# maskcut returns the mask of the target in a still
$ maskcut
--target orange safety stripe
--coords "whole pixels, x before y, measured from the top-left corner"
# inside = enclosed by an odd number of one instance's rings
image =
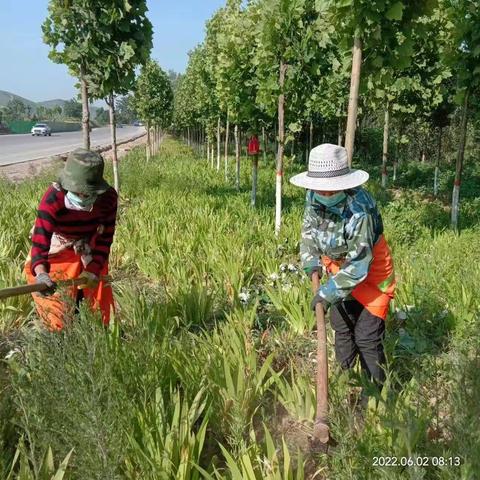
[[[367,309],[372,314],[385,320],[387,316],[391,299],[393,298],[396,284],[393,261],[389,247],[383,235],[382,235],[374,246],[373,251],[373,259],[366,279],[362,282],[353,290],[351,295]],[[322,256],[322,262],[329,273],[335,275],[340,269],[344,261],[336,261],[326,256]]]

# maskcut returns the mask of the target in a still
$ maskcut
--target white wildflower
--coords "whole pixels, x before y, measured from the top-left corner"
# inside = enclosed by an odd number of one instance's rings
[[[10,350],[4,358],[6,359],[4,360],[9,360],[11,358],[15,355],[21,353],[20,349],[16,348],[15,348],[11,350]]]
[[[273,281],[277,281],[279,278],[278,274],[277,273],[273,273],[269,275],[269,279]]]
[[[243,292],[239,293],[239,298],[242,303],[246,304],[250,300],[251,294],[246,291],[241,291]]]
[[[297,266],[293,264],[288,264],[288,266],[287,267],[289,272],[295,272],[295,274],[298,270]]]
[[[439,319],[443,319],[447,317],[449,313],[450,312],[446,309],[445,309],[440,312],[439,311],[438,317]]]

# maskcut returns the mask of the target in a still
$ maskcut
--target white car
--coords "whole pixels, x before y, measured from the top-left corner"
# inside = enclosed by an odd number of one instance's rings
[[[32,136],[40,136],[38,135],[47,136],[51,136],[51,128],[46,124],[40,123],[38,123],[32,127],[31,132]]]

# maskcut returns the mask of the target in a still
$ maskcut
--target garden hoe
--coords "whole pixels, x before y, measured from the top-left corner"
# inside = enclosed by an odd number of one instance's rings
[[[335,444],[330,434],[328,423],[328,369],[327,342],[325,318],[323,306],[320,302],[316,307],[317,331],[317,400],[316,417],[313,432],[313,438],[315,442],[322,450],[327,451],[329,446]],[[315,294],[319,290],[320,283],[318,272],[314,272],[312,276],[312,287]]]
[[[49,288],[46,284],[32,284],[26,285],[2,289],[0,291],[0,300],[6,299],[12,297],[28,294],[45,291]],[[61,281],[57,283],[59,287],[71,286],[76,287],[80,287],[85,284],[85,281],[81,279],[73,279],[75,280]],[[109,282],[112,280],[110,276],[105,276],[100,279],[105,282]]]

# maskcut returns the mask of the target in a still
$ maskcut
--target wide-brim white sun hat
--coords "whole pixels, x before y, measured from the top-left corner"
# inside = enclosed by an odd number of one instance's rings
[[[351,189],[359,186],[367,182],[369,178],[369,174],[362,170],[354,170],[349,167],[348,162],[348,158],[346,149],[340,146],[332,144],[322,144],[312,149],[310,153],[309,160],[308,171],[299,174],[291,178],[290,181],[293,185],[311,190],[326,191],[337,191]]]

